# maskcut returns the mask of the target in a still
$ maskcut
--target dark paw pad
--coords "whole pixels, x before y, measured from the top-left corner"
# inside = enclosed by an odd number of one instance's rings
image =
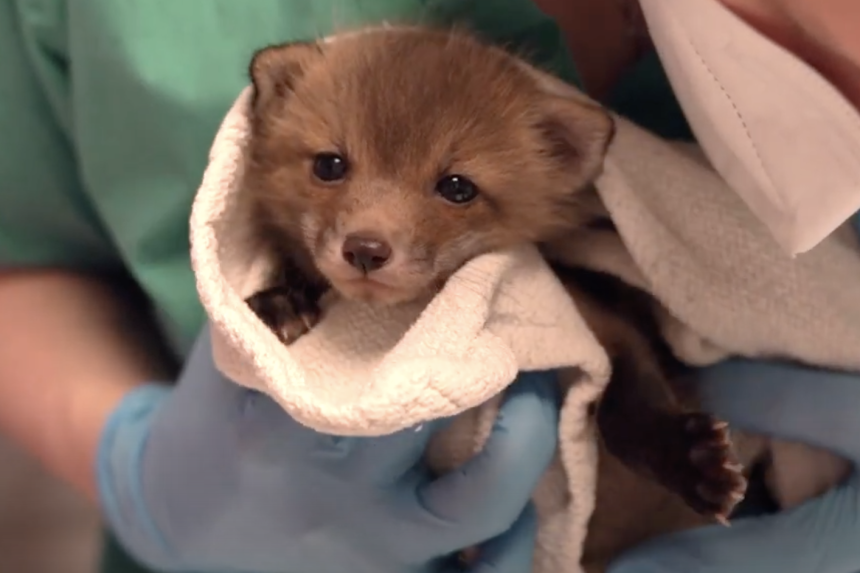
[[[746,480],[742,473],[742,468],[733,451],[727,424],[703,413],[681,414],[678,418],[682,440],[678,443],[679,464],[677,478],[678,491],[691,508],[702,514],[711,515],[724,523],[734,507],[743,499],[746,488]]]
[[[250,308],[272,331],[284,344],[290,344],[299,338],[316,325],[320,317],[320,310],[317,302],[299,290],[293,290],[286,287],[274,287],[254,294],[245,301]]]

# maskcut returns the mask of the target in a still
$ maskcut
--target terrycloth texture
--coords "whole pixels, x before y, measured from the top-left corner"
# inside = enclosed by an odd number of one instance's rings
[[[847,223],[809,252],[792,258],[783,252],[760,221],[712,170],[696,145],[665,142],[619,119],[619,129],[598,184],[599,193],[619,231],[621,240],[612,232],[584,236],[571,260],[589,267],[606,270],[652,293],[666,307],[665,333],[680,358],[691,364],[707,364],[729,354],[751,357],[787,357],[814,365],[855,370],[860,369],[860,274],[860,246],[851,225]]]
[[[430,448],[429,460],[441,469],[459,464],[481,448],[496,412],[498,395],[520,370],[576,366],[562,414],[560,456],[535,494],[541,524],[536,569],[537,573],[578,573],[582,545],[593,506],[596,451],[585,407],[600,394],[608,376],[607,357],[552,274],[533,249],[481,257],[456,274],[429,305],[375,314],[360,305],[340,302],[328,308],[322,323],[293,346],[284,348],[242,302],[259,284],[266,262],[246,240],[246,222],[235,196],[241,189],[248,92],[231,109],[213,145],[207,170],[195,202],[191,222],[192,257],[202,303],[210,316],[216,364],[234,381],[270,394],[294,417],[317,430],[345,435],[377,435],[406,428],[439,416],[462,414],[455,426]],[[692,148],[670,145],[619,119],[619,128],[598,187],[628,247],[611,235],[589,236],[569,253],[580,263],[611,271],[653,292],[666,306],[666,332],[681,357],[693,363],[708,363],[730,353],[750,356],[780,354],[823,365],[860,369],[860,292],[850,286],[860,284],[860,259],[854,236],[834,237],[795,261],[782,254],[765,230]]]

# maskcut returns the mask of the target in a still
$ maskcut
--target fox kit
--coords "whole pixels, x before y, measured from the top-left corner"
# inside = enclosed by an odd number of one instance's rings
[[[434,293],[461,265],[480,254],[525,243],[546,244],[562,240],[570,231],[606,218],[591,184],[598,175],[614,131],[612,115],[577,91],[528,66],[516,57],[462,32],[405,27],[365,31],[326,43],[292,43],[259,50],[250,65],[253,93],[246,192],[261,239],[277,256],[279,267],[268,288],[247,299],[250,307],[287,345],[312,328],[320,316],[319,299],[325,292],[378,305],[392,305]],[[594,410],[604,447],[633,475],[646,476],[678,495],[698,515],[723,520],[742,496],[746,483],[731,451],[725,424],[683,406],[671,389],[654,338],[641,323],[648,320],[644,296],[595,273],[561,268],[558,273],[612,359],[614,373],[607,391]]]

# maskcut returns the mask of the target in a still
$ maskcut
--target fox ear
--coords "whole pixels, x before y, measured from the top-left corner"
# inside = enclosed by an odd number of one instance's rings
[[[549,97],[544,103],[536,127],[544,140],[549,157],[562,163],[576,174],[583,182],[592,180],[600,174],[606,153],[615,133],[615,125],[611,114],[600,105],[583,98],[555,95]]]
[[[544,97],[537,115],[538,119],[535,125],[543,139],[548,157],[560,162],[584,183],[600,175],[607,150],[614,137],[616,126],[612,114],[599,103],[574,86],[544,71],[524,63],[526,70],[534,79]]]
[[[249,74],[253,88],[253,100],[255,108],[265,106],[278,99],[286,97],[293,91],[309,65],[323,56],[322,48],[318,42],[291,42],[278,45],[270,46],[257,51],[252,58],[249,68]]]

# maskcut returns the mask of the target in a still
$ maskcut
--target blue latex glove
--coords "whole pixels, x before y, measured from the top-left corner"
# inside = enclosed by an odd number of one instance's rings
[[[522,375],[511,389],[485,451],[459,471],[434,479],[420,461],[426,444],[441,422],[375,439],[339,438],[322,435],[300,426],[266,396],[244,389],[221,376],[212,364],[209,331],[205,328],[174,390],[149,385],[128,395],[108,423],[99,453],[98,470],[101,498],[111,526],[124,546],[147,566],[166,571],[269,573],[443,573],[459,571],[446,556],[472,544],[483,544],[482,559],[471,571],[475,573],[527,573],[531,569],[536,521],[528,498],[551,459],[557,442],[558,407],[553,375],[542,373]]]
[[[856,472],[844,484],[817,498],[790,510],[764,516],[735,519],[730,528],[712,526],[665,537],[639,547],[621,557],[610,569],[610,573],[853,573],[860,571],[860,485]],[[703,396],[705,407],[738,428],[803,442],[836,452],[856,465],[860,460],[860,376],[801,368],[793,365],[744,361],[732,361],[702,371],[697,382]]]

